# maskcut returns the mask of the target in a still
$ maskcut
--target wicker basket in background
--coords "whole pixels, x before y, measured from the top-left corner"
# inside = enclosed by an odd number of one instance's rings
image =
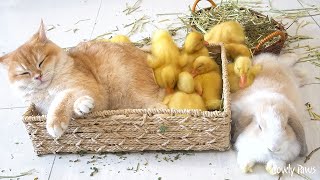
[[[273,32],[261,40],[255,47],[251,49],[251,53],[252,51],[254,56],[255,55],[262,53],[269,53],[280,54],[281,50],[283,47],[288,35],[287,34],[283,25],[273,19],[271,19],[271,22],[275,24],[276,24],[276,29],[274,29],[274,32]],[[251,13],[259,18],[266,18],[267,16],[253,10],[249,9],[249,10]],[[279,40],[272,44],[266,47],[263,47],[264,44],[269,41],[278,36],[279,36],[280,36]],[[200,0],[196,0],[193,5],[192,8],[192,12],[196,12],[196,7]],[[207,0],[214,8],[217,6],[214,2],[213,0]],[[210,7],[206,8],[203,9],[205,10],[209,10],[212,8]]]
[[[224,48],[222,44],[212,44],[210,47],[218,50],[221,54],[221,63],[223,86],[223,94],[222,92],[223,106],[221,111],[178,110],[162,109],[138,109],[116,110],[108,110],[92,113],[83,118],[75,119],[71,120],[69,127],[65,133],[58,139],[54,139],[47,133],[46,126],[46,116],[38,114],[34,105],[31,105],[24,115],[23,120],[32,141],[35,151],[38,155],[56,153],[71,153],[86,152],[91,153],[114,152],[156,150],[163,150],[167,151],[178,150],[194,150],[198,151],[209,150],[213,150],[224,151],[230,148],[231,113],[230,106],[230,94],[227,73],[227,62]]]

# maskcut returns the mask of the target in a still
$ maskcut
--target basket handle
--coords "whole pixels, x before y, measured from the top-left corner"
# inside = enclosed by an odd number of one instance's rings
[[[261,48],[263,44],[264,44],[273,38],[277,36],[281,36],[281,41],[284,41],[286,37],[285,33],[281,31],[277,30],[279,31],[276,31],[270,34],[259,42],[257,46],[255,47],[254,52],[259,51]]]
[[[201,1],[200,0],[196,0],[193,5],[192,8],[192,12],[194,13],[196,9],[197,4]],[[214,0],[206,0],[211,3],[212,7],[216,7],[217,5],[212,1]]]

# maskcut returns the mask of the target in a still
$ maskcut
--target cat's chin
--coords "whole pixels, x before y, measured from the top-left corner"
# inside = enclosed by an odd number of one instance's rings
[[[35,89],[41,90],[46,88],[51,84],[51,80],[46,80],[48,81],[43,81],[40,83],[39,84]]]

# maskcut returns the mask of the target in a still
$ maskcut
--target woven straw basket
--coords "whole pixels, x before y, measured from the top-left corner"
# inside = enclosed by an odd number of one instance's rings
[[[221,63],[223,86],[223,95],[222,93],[223,104],[222,111],[177,110],[165,109],[137,109],[115,110],[107,110],[98,112],[94,112],[82,118],[72,120],[66,132],[58,139],[54,139],[47,133],[46,126],[46,116],[38,114],[34,105],[31,105],[24,115],[23,120],[33,144],[35,151],[38,155],[56,153],[93,153],[134,151],[157,150],[163,150],[167,151],[178,150],[194,150],[198,151],[207,150],[213,150],[224,151],[229,149],[230,145],[231,116],[230,105],[230,94],[226,68],[227,62],[225,54],[225,50],[222,44],[215,45],[208,45],[212,48],[218,49],[221,53]]]
[[[276,29],[270,34],[264,38],[253,48],[251,50],[253,53],[253,55],[257,55],[261,53],[269,53],[280,54],[281,50],[283,47],[286,40],[288,36],[283,25],[273,19],[271,19],[271,22],[275,24],[276,24]],[[280,36],[280,39],[274,43],[266,47],[263,47],[263,45],[277,36]],[[253,10],[249,9],[249,10],[251,13],[259,18],[265,18],[268,17],[264,15]],[[196,12],[196,7],[200,0],[196,0],[193,5],[192,8],[192,12]],[[213,0],[206,0],[213,6],[211,7],[215,7],[217,6],[214,2]],[[209,10],[212,8],[210,7],[206,8],[203,9],[205,10]]]

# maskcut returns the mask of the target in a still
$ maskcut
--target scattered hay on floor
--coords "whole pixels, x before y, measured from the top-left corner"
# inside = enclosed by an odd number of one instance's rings
[[[4,176],[0,176],[0,179],[8,179],[17,178],[25,176],[32,175],[35,171],[35,169],[32,169],[26,172],[21,172],[20,174],[16,175],[10,175]]]
[[[142,1],[143,0],[138,0],[132,5],[128,5],[130,4],[126,3],[126,7],[125,10],[122,11],[126,14],[124,15],[129,15],[134,12],[138,10],[141,6],[140,5]]]
[[[320,120],[320,115],[314,112],[313,109],[313,108],[309,102],[308,101],[305,105],[307,109],[306,109],[308,112],[311,119],[312,120]]]
[[[305,164],[309,159],[310,161],[311,156],[316,152],[319,150],[320,150],[320,147],[319,147],[315,149],[308,154],[305,159],[304,162]]]

